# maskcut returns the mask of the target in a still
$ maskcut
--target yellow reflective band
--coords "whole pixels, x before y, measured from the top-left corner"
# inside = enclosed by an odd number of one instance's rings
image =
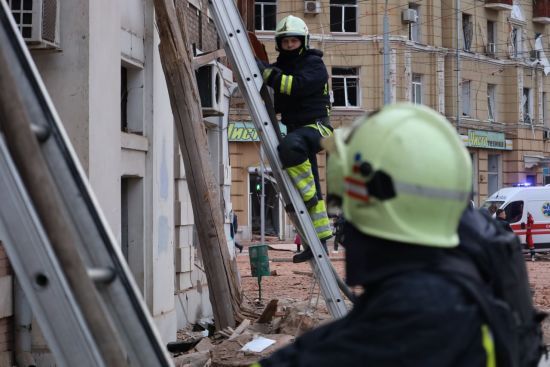
[[[328,93],[328,83],[325,83],[323,95],[327,95]]]
[[[326,206],[324,200],[320,200],[316,205],[309,209],[309,213],[311,218],[318,237],[320,239],[326,239],[332,236],[332,229],[330,226],[330,221],[326,212]]]
[[[316,190],[315,183],[310,161],[307,160],[300,164],[286,169],[288,173],[301,195],[304,201],[307,201],[313,198],[316,194]]]
[[[317,123],[313,124],[305,125],[305,127],[313,128],[314,129],[318,131],[322,136],[323,137],[328,137],[332,135],[333,135],[333,133],[331,129],[321,123]]]
[[[286,94],[289,95],[291,94],[291,90],[293,81],[293,77],[294,76],[290,75],[288,77],[288,83],[286,89]]]
[[[288,76],[286,75],[282,75],[281,80],[280,89],[280,93],[283,94],[285,93],[285,90]]]
[[[267,81],[270,76],[272,72],[272,69],[270,68],[266,68],[263,72],[262,76],[264,81]]]
[[[496,357],[494,341],[491,332],[489,328],[486,324],[483,324],[481,328],[482,338],[482,343],[486,353],[486,367],[496,367]]]
[[[248,367],[261,367],[261,364],[257,362],[254,363]]]

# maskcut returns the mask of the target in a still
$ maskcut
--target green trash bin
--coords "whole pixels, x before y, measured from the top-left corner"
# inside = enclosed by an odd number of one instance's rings
[[[259,299],[262,300],[261,289],[261,277],[270,275],[269,261],[268,250],[268,246],[264,244],[258,244],[249,247],[249,257],[251,268],[251,275],[258,278],[259,292]]]

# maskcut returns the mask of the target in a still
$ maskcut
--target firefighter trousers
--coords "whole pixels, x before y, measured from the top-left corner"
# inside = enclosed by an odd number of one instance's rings
[[[332,232],[321,190],[317,160],[317,155],[322,149],[321,144],[321,139],[332,134],[332,129],[318,122],[317,123],[295,128],[289,128],[288,133],[282,141],[278,148],[280,158],[282,163],[302,197],[305,203],[317,233],[318,239],[325,240],[332,236]]]

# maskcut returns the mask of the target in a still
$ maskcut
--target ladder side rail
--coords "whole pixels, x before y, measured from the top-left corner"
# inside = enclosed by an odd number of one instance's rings
[[[92,192],[87,179],[36,68],[24,43],[12,20],[6,4],[0,2],[0,18],[2,22],[0,32],[5,32],[7,42],[3,42],[2,52],[7,54],[12,51],[10,64],[21,69],[19,73],[26,83],[25,103],[34,125],[48,130],[51,137],[41,144],[40,148],[54,179],[57,186],[63,194],[64,204],[72,219],[71,225],[76,229],[79,240],[74,243],[89,268],[111,269],[116,276],[111,283],[96,287],[108,312],[105,316],[113,322],[118,333],[122,337],[130,365],[141,366],[169,366],[174,365],[167,352],[133,278]],[[13,50],[8,46],[11,42]]]
[[[0,203],[0,235],[11,264],[38,321],[42,332],[48,342],[58,364],[62,366],[105,366],[103,360],[80,312],[68,283],[49,243],[11,159],[0,133]]]
[[[301,230],[314,255],[314,269],[319,281],[321,290],[325,299],[327,307],[333,317],[342,317],[348,312],[341,295],[327,256],[323,249],[314,229],[313,224],[301,197],[289,177],[283,169],[279,159],[277,150],[278,142],[275,131],[263,101],[260,96],[260,91],[263,84],[263,80],[255,61],[242,20],[233,1],[210,0],[209,5],[220,36],[232,65],[236,70],[238,83],[248,105],[256,128],[258,132],[276,180],[280,183],[281,191],[285,204],[292,204],[295,210],[294,215],[294,222]]]

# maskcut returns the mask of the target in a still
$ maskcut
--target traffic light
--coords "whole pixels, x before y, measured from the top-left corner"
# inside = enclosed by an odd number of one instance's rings
[[[256,176],[255,181],[255,191],[257,192],[261,192],[261,178],[262,177]]]

